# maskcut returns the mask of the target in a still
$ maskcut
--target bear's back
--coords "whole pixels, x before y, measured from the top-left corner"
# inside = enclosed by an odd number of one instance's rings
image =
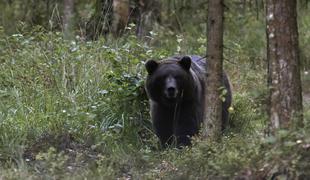
[[[192,62],[191,69],[196,73],[200,74],[204,74],[207,61],[206,63],[206,58],[200,57],[202,56],[194,55],[187,55],[191,58]],[[184,56],[173,56],[166,59],[164,59],[160,62],[169,62],[178,61]]]

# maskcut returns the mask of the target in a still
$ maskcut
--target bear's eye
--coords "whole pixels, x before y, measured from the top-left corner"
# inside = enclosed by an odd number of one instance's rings
[[[182,76],[175,76],[173,77],[177,80],[182,80]]]
[[[158,78],[160,81],[165,81],[168,77],[168,75],[163,75]]]

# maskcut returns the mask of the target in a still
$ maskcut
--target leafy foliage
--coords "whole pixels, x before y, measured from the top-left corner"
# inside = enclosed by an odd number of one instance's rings
[[[267,98],[265,63],[265,37],[263,12],[257,17],[253,10],[245,8],[244,15],[233,9],[241,7],[233,1],[227,2],[230,8],[226,11],[225,54],[225,68],[230,77],[233,87],[233,105],[231,109],[230,127],[219,142],[204,141],[196,136],[192,148],[160,150],[157,144],[158,140],[152,131],[147,100],[143,85],[145,76],[144,63],[148,58],[158,59],[176,54],[195,54],[204,55],[206,39],[204,33],[205,25],[195,26],[197,22],[203,23],[203,7],[188,1],[183,3],[193,4],[193,9],[201,15],[193,22],[187,19],[186,13],[194,11],[189,9],[183,10],[180,0],[178,13],[171,16],[178,15],[181,19],[182,31],[175,31],[168,27],[161,27],[153,31],[148,43],[140,42],[134,35],[135,25],[128,27],[131,33],[117,40],[109,37],[86,43],[79,35],[72,41],[65,41],[61,33],[49,31],[39,26],[31,27],[27,24],[20,24],[19,32],[11,35],[6,34],[8,28],[0,27],[0,179],[81,179],[90,178],[113,179],[117,178],[150,179],[187,179],[242,178],[257,179],[274,177],[297,178],[309,177],[310,119],[309,102],[305,101],[304,108],[305,127],[295,130],[285,131],[281,130],[272,136],[264,137],[264,130],[267,124],[266,112]],[[307,50],[309,17],[301,15],[300,27],[301,37],[301,49],[304,59],[310,59]],[[306,88],[310,76],[304,73],[303,78]],[[303,60],[305,71],[308,63]],[[6,7],[5,11],[9,13],[10,9]]]

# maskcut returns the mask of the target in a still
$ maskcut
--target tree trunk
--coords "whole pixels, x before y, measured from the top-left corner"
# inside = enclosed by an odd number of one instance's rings
[[[137,30],[136,34],[138,38],[142,38],[150,34],[150,30],[151,32],[156,24],[156,23],[160,22],[160,13],[161,5],[159,0],[135,0],[137,8],[135,8],[137,12],[135,14],[136,17],[133,17],[137,25]]]
[[[96,0],[96,4],[95,5],[96,7],[94,15],[93,15],[89,21],[86,26],[86,35],[87,39],[91,40],[95,40],[98,39],[99,36],[104,35],[105,35],[111,31],[112,26],[113,6],[113,0]]]
[[[74,35],[73,31],[74,8],[74,0],[65,0],[64,3],[64,7],[63,26],[64,38],[68,40],[69,40],[73,39]]]
[[[140,38],[147,36],[154,26],[160,19],[160,0],[98,0],[96,2],[96,9],[94,14],[89,21],[86,26],[86,33],[87,39],[95,40],[102,35],[106,35],[109,33],[113,33],[116,37],[122,34],[128,22],[136,24],[137,30],[136,35]]]
[[[206,90],[206,112],[204,122],[206,128],[205,129],[204,135],[213,139],[216,139],[220,137],[222,126],[222,102],[220,98],[222,82],[223,68],[223,15],[224,9],[223,4],[223,0],[208,0],[208,25],[207,40],[208,61],[207,65]]]
[[[301,86],[300,69],[298,39],[297,14],[296,7],[296,0],[267,0],[266,14],[267,28],[266,30],[267,34],[267,47],[268,69],[268,84],[270,91],[270,96],[269,113],[271,126],[271,130],[278,128],[289,128],[292,122],[296,120],[296,125],[302,125],[302,103]]]
[[[113,15],[112,28],[112,32],[115,37],[117,37],[121,35],[124,31],[129,19],[129,0],[113,0]]]
[[[67,40],[72,41],[74,38],[74,0],[64,0],[64,8],[63,15],[64,13],[63,20],[63,27],[64,39]],[[76,70],[75,63],[73,62],[69,62],[66,58],[63,62],[63,87],[69,90],[70,91],[74,90],[74,88],[76,84]]]

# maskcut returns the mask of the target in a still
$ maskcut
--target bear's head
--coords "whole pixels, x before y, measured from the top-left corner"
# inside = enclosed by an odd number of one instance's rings
[[[175,104],[181,100],[184,100],[184,97],[188,98],[192,96],[194,90],[192,90],[194,87],[194,81],[190,71],[191,65],[191,57],[185,56],[177,60],[175,59],[170,59],[164,60],[159,62],[152,60],[147,61],[145,65],[148,75],[146,82],[146,88],[149,98],[156,102],[170,106]]]

